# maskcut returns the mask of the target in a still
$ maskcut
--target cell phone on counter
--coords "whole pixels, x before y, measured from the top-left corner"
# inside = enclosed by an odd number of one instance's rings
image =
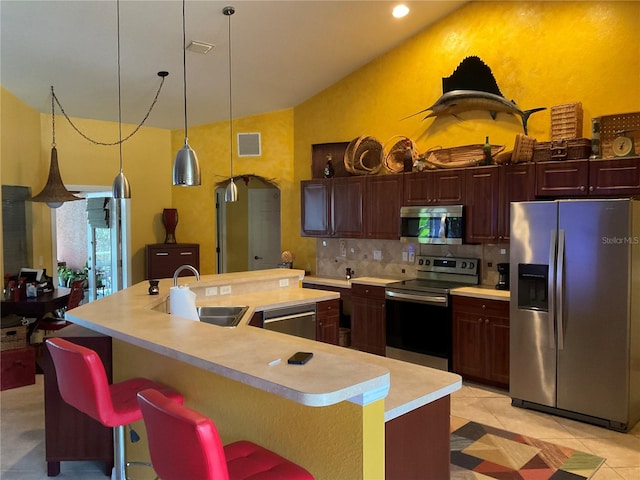
[[[301,365],[305,364],[313,357],[313,353],[311,352],[297,352],[288,359],[288,363],[291,364]]]

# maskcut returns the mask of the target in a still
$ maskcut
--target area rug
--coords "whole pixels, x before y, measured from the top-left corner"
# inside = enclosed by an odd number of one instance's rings
[[[456,417],[451,417],[451,479],[462,480],[496,479],[503,480],[588,480],[604,462],[604,458],[492,427]]]

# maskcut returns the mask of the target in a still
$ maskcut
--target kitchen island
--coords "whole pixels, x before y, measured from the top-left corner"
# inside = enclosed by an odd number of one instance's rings
[[[336,299],[336,292],[299,288],[304,272],[298,270],[276,269],[262,271],[203,276],[198,283],[192,278],[179,278],[179,284],[188,283],[197,296],[197,305],[249,306],[238,328],[223,328],[171,315],[168,295],[173,280],[160,280],[160,296],[149,296],[146,281],[68,312],[70,321],[113,338],[114,381],[134,376],[145,376],[168,384],[184,393],[186,404],[213,418],[225,443],[245,438],[267,446],[307,468],[318,479],[373,479],[385,477],[385,453],[387,470],[401,459],[412,460],[406,456],[410,450],[399,445],[403,440],[412,444],[426,442],[427,454],[415,459],[424,477],[423,457],[430,457],[427,468],[448,476],[449,452],[449,395],[461,386],[460,376],[331,345],[260,329],[247,325],[254,312],[278,307]],[[286,359],[297,351],[313,351],[315,357],[305,366],[288,365]],[[147,458],[146,441],[127,446],[131,458]],[[394,438],[394,444],[385,443],[385,431],[388,438]],[[141,423],[134,428],[144,431]]]

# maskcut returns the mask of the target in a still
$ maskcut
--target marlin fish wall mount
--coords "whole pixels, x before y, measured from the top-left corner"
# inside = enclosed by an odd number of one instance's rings
[[[509,101],[503,96],[489,67],[478,56],[469,56],[462,61],[451,76],[442,79],[443,85],[443,95],[431,106],[405,118],[409,118],[430,111],[424,118],[436,117],[450,115],[456,116],[460,113],[468,111],[488,111],[495,121],[498,112],[502,112],[520,116],[525,134],[527,134],[527,124],[529,116],[534,113],[546,109],[546,106],[522,111],[513,100]]]

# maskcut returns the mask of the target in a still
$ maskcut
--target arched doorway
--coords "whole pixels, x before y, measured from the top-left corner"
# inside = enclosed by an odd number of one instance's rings
[[[280,192],[278,187],[264,178],[253,175],[233,177],[238,189],[238,202],[228,203],[224,202],[224,193],[228,180],[219,184],[216,189],[217,261],[218,273],[222,273],[276,268],[280,262],[281,247]]]

